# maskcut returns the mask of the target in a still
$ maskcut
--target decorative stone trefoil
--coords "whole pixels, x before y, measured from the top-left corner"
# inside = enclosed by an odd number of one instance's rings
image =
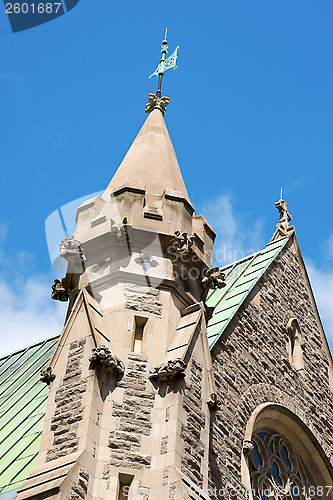
[[[116,355],[112,354],[111,350],[103,345],[99,347],[93,348],[92,355],[89,360],[91,369],[94,369],[98,367],[102,368],[106,373],[112,373],[117,376],[121,376],[124,374],[125,368],[123,363]]]

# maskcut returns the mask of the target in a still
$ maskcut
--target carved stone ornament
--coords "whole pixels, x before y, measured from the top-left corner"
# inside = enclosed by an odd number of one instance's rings
[[[48,367],[41,370],[40,375],[40,381],[45,383],[49,386],[51,382],[53,382],[55,378],[55,374],[53,373],[52,368],[53,367],[49,366]]]
[[[226,286],[225,278],[225,274],[224,274],[220,271],[219,267],[212,267],[214,268],[207,269],[205,270],[203,279],[202,279],[201,283],[204,290],[207,291],[211,289],[219,288],[220,289]]]
[[[275,207],[278,209],[280,217],[278,222],[276,226],[277,228],[277,232],[282,236],[287,236],[290,234],[295,230],[294,226],[289,226],[289,222],[293,221],[292,220],[292,217],[288,210],[286,201],[282,199],[279,200],[279,201],[275,203]]]
[[[61,241],[59,245],[60,247],[60,256],[65,259],[76,267],[80,267],[83,263],[85,261],[85,257],[80,243],[72,237],[70,238],[66,238]]]
[[[152,92],[151,91],[148,95],[148,102],[145,107],[145,111],[146,113],[150,113],[155,109],[159,109],[162,113],[164,117],[166,110],[170,100],[169,96],[158,97]]]
[[[135,259],[133,260],[139,265],[140,265],[145,273],[149,271],[152,268],[158,267],[159,266],[158,262],[154,259],[148,254],[142,254],[142,255]]]
[[[112,226],[111,227],[111,232],[114,239],[116,245],[118,246],[122,246],[126,244],[129,244],[131,231],[132,231],[132,226],[128,224],[127,218],[125,216],[121,224],[116,224],[112,219],[111,222]]]
[[[185,376],[186,365],[182,359],[178,358],[174,360],[170,360],[165,364],[163,364],[155,368],[149,375],[149,379],[153,381],[172,381]]]
[[[253,452],[254,448],[254,444],[249,440],[245,440],[243,443],[243,450],[242,450],[245,456],[247,456],[251,454]]]
[[[58,300],[64,302],[68,300],[70,296],[70,292],[71,290],[67,282],[66,277],[61,279],[62,280],[56,279],[55,278],[54,283],[52,286],[51,298],[54,300]]]
[[[171,242],[171,246],[170,250],[175,253],[179,256],[183,256],[187,255],[194,242],[194,236],[188,236],[187,232],[182,233],[179,231],[174,232],[174,237]]]
[[[217,407],[217,397],[216,393],[212,393],[208,399],[207,398],[207,403],[209,407],[211,410],[215,410]]]
[[[101,368],[108,373],[112,373],[117,376],[121,376],[124,374],[125,368],[123,363],[118,357],[113,354],[108,347],[102,345],[101,347],[97,347],[92,349],[92,355],[89,360],[90,362],[90,366],[93,370],[97,367]]]

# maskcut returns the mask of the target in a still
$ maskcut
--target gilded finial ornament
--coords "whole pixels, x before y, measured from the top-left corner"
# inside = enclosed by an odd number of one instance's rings
[[[177,46],[173,53],[167,58],[166,57],[168,47],[167,42],[167,28],[165,32],[165,37],[162,43],[161,57],[160,62],[155,71],[148,77],[150,78],[155,75],[159,77],[158,88],[156,94],[150,92],[148,96],[148,102],[145,107],[145,112],[148,113],[152,112],[155,109],[159,109],[162,113],[164,117],[166,111],[166,107],[168,106],[170,98],[169,96],[161,96],[161,92],[162,80],[165,72],[169,69],[176,69],[177,55],[178,50],[180,46]]]

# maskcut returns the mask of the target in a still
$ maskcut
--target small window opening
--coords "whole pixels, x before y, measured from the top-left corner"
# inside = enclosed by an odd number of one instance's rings
[[[141,353],[142,351],[142,346],[144,330],[147,322],[147,318],[135,317],[135,324],[134,339],[133,352],[137,353]]]
[[[287,327],[288,339],[287,348],[289,356],[289,360],[293,367],[298,371],[304,369],[303,349],[304,347],[304,338],[302,333],[298,322],[296,318],[291,318],[288,323]]]
[[[118,496],[118,500],[128,500],[130,487],[134,476],[126,474],[119,474],[119,483]]]

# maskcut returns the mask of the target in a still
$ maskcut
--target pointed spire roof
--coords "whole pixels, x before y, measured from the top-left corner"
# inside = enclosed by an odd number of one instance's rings
[[[162,195],[165,190],[170,191],[175,191],[190,203],[189,198],[176,156],[161,110],[156,107],[149,115],[126,155],[109,184],[107,189],[116,190],[123,186],[139,182],[144,185],[149,193]]]

